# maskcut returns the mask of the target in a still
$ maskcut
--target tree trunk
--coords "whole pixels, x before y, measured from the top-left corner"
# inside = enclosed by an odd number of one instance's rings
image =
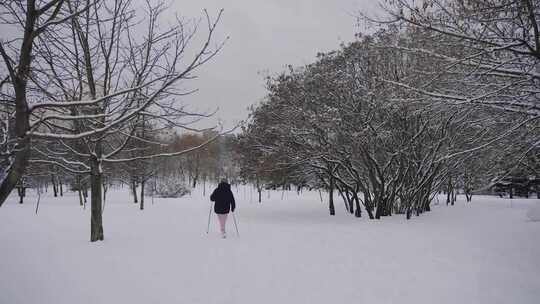
[[[346,198],[343,190],[339,187],[337,187],[337,189],[340,195],[341,196],[344,203],[344,205],[347,213],[348,211],[349,213],[350,208],[349,210],[349,202],[347,198]],[[352,214],[352,211],[351,212]]]
[[[427,196],[424,200],[424,211],[429,212],[431,211],[430,204],[429,194],[427,194]]]
[[[19,204],[23,204],[23,202],[25,195],[25,187],[23,186],[19,186],[21,187],[17,187],[19,198]]]
[[[193,188],[197,188],[196,187],[198,176],[199,175],[194,176],[193,181]]]
[[[145,182],[143,179],[141,182],[140,200],[140,210],[144,210],[144,194]]]
[[[375,219],[379,219],[384,215],[385,209],[384,211],[385,206],[385,202],[383,194],[381,194],[374,197],[376,198],[375,203],[376,201],[376,210]]]
[[[355,213],[354,212],[354,204],[352,195],[353,194],[349,195],[349,192],[346,188],[343,192],[345,193],[341,196],[345,195],[344,196],[346,199],[345,204],[346,202],[346,210],[351,214]]]
[[[447,200],[446,205],[450,205],[448,204],[454,205],[453,198],[453,189],[452,180],[450,176],[448,179],[446,193],[447,191]]]
[[[368,214],[369,219],[373,219],[375,218],[373,214],[373,204],[368,194],[366,193],[364,193],[364,201],[365,203],[366,211]]]
[[[81,190],[80,187],[78,191],[80,206],[83,206],[83,195]]]
[[[134,199],[134,203],[137,204],[138,202],[136,189],[137,185],[135,181],[133,180],[131,185],[133,197]]]
[[[38,36],[35,30],[36,23],[39,17],[39,15],[35,8],[35,4],[29,5],[25,16],[19,16],[24,20],[24,34],[21,41],[20,54],[16,63],[15,77],[10,77],[10,82],[12,83],[15,94],[15,98],[14,102],[15,108],[15,125],[14,129],[17,140],[13,155],[11,164],[4,168],[0,172],[0,206],[3,204],[18,182],[25,172],[29,162],[30,152],[30,137],[26,134],[30,127],[30,113],[27,101],[27,83],[30,72],[30,67],[33,57],[32,52],[34,39]]]
[[[330,176],[329,196],[329,211],[330,215],[334,216],[335,214],[335,209],[333,196],[334,190],[334,180],[332,176]]]
[[[375,219],[373,212],[373,207],[369,206],[371,207],[367,208],[366,207],[366,211],[368,214],[369,219]]]
[[[355,191],[353,194],[353,197],[355,204],[356,209],[354,215],[359,218],[361,217],[361,208],[359,200],[358,195]]]
[[[385,200],[383,216],[392,216],[392,212],[393,200],[391,196],[387,197],[386,196]]]
[[[54,175],[52,173],[51,175],[51,180],[53,188],[54,197],[57,197],[58,193],[58,190],[56,180]]]
[[[102,173],[99,167],[99,163],[95,158],[91,163],[91,242],[99,241],[104,239],[102,220]]]
[[[262,188],[259,181],[259,180],[258,176],[256,180],[256,185],[258,193],[258,202],[260,203],[262,202],[261,197]]]
[[[63,186],[61,181],[59,180],[58,184],[59,182],[60,196],[63,197]]]
[[[349,213],[353,214],[354,212],[354,202],[352,198],[353,197],[349,198],[348,199],[349,209]]]
[[[102,185],[103,193],[103,201],[105,205],[107,191],[108,189],[106,182],[105,181]]]
[[[467,202],[471,202],[472,200],[472,191],[468,190],[465,191],[466,200]]]

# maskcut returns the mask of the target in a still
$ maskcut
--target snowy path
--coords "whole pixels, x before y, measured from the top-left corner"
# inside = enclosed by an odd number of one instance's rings
[[[330,217],[315,191],[299,197],[292,191],[281,201],[281,192],[274,192],[269,200],[264,193],[263,204],[249,203],[249,193],[241,189],[237,194],[240,238],[236,238],[232,221],[228,222],[228,240],[219,239],[217,232],[217,223],[213,217],[210,236],[205,233],[209,205],[205,198],[196,196],[179,199],[156,199],[154,206],[147,197],[147,209],[142,212],[131,202],[127,192],[115,191],[108,199],[104,215],[105,242],[97,244],[89,243],[89,210],[82,211],[72,193],[62,199],[42,198],[39,215],[34,215],[35,199],[30,196],[24,205],[17,204],[14,197],[0,209],[0,304],[69,303],[306,303],[540,303],[540,222],[527,221],[526,210],[531,204],[540,204],[540,200],[507,200],[490,197],[474,197],[472,205],[464,205],[462,198],[455,207],[435,206],[432,212],[407,222],[401,215],[371,223],[364,217],[359,220],[344,214],[342,202],[338,202],[336,217]]]

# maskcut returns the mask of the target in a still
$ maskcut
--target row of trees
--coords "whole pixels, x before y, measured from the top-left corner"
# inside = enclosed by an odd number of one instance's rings
[[[78,184],[77,189],[86,189],[81,184],[86,181],[90,187],[91,207],[91,241],[103,240],[102,209],[105,180],[120,166],[124,166],[133,185],[144,184],[156,169],[149,165],[154,159],[185,154],[215,140],[219,133],[196,146],[183,150],[167,148],[159,135],[165,129],[180,129],[196,131],[189,125],[213,113],[193,113],[183,100],[194,91],[187,88],[186,81],[192,79],[196,70],[210,60],[221,50],[223,43],[213,44],[212,38],[222,12],[212,19],[206,11],[201,21],[191,21],[167,16],[167,6],[160,2],[145,1],[142,7],[130,0],[29,0],[24,1],[4,1],[0,3],[0,24],[3,29],[0,52],[3,63],[0,72],[1,121],[0,126],[0,206],[25,174],[47,170],[70,172]],[[203,36],[197,35],[200,26],[206,26]]]
[[[202,184],[205,193],[207,183],[213,183],[220,178],[227,177],[234,181],[237,175],[237,168],[233,166],[232,151],[229,147],[233,144],[234,136],[230,135],[223,135],[211,142],[207,141],[221,134],[214,131],[208,131],[200,133],[160,134],[160,145],[147,143],[143,149],[154,149],[155,155],[180,151],[191,151],[187,153],[171,157],[153,157],[149,159],[138,159],[133,161],[108,164],[104,167],[104,173],[102,181],[103,197],[103,206],[107,195],[107,190],[112,186],[125,186],[129,188],[134,202],[143,210],[145,206],[145,196],[176,197],[189,193],[190,189]],[[54,164],[32,163],[26,173],[19,181],[16,187],[20,198],[20,203],[24,203],[24,198],[27,188],[33,188],[39,192],[52,191],[54,197],[61,196],[67,191],[73,191],[78,192],[81,206],[85,207],[90,184],[89,175],[81,174],[66,170]]]
[[[537,17],[540,8],[537,1],[470,1],[442,0],[438,1],[417,1],[416,6],[408,1],[384,1],[390,19],[374,21],[379,29],[372,35],[358,35],[357,41],[341,46],[339,50],[317,56],[317,61],[304,67],[294,68],[268,80],[268,97],[253,109],[240,137],[242,173],[253,180],[281,184],[291,183],[327,189],[329,193],[329,213],[335,215],[334,196],[335,190],[344,199],[346,210],[360,218],[362,208],[374,219],[400,212],[408,217],[430,210],[430,203],[434,195],[442,190],[448,192],[448,203],[454,203],[456,188],[464,189],[469,202],[473,190],[488,186],[495,179],[509,174],[534,175],[539,173],[540,119],[538,70],[540,45]]]
[[[234,141],[234,136],[229,134],[222,135],[211,142],[206,143],[211,139],[219,135],[217,132],[211,131],[200,134],[183,134],[174,136],[170,145],[170,149],[174,151],[185,151],[196,147],[200,147],[180,157],[168,158],[163,158],[155,160],[151,166],[155,172],[154,177],[156,185],[171,186],[176,187],[170,183],[189,188],[195,188],[202,183],[203,195],[206,195],[207,182],[213,183],[219,179],[225,177],[233,181],[237,175],[237,168],[233,163],[233,156],[231,147]]]

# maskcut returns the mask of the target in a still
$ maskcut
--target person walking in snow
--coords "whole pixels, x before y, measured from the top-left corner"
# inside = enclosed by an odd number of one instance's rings
[[[214,210],[218,217],[220,228],[221,233],[223,238],[226,238],[226,233],[225,229],[227,218],[227,216],[230,211],[233,212],[235,211],[235,200],[229,184],[226,179],[222,179],[218,186],[213,192],[210,197],[211,201],[215,202],[214,206]]]

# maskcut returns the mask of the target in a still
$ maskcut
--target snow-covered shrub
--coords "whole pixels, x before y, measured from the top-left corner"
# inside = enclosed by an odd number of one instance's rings
[[[186,185],[179,181],[171,180],[164,180],[162,181],[158,181],[155,187],[155,195],[159,197],[168,198],[176,198],[181,197],[190,193],[189,189]]]

